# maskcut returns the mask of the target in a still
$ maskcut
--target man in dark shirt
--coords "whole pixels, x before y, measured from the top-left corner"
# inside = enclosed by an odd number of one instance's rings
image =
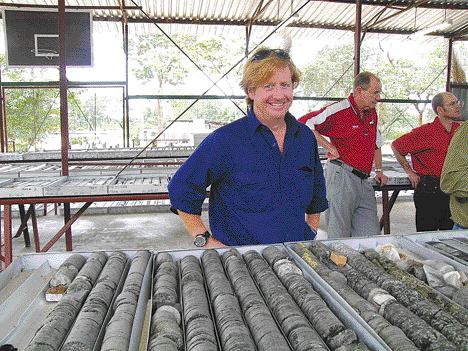
[[[432,107],[437,116],[433,122],[425,124],[415,129],[393,141],[392,148],[396,158],[402,166],[415,189],[414,196],[414,201],[416,209],[416,227],[417,231],[447,230],[453,228],[449,206],[449,196],[443,193],[440,188],[440,177],[450,141],[459,125],[455,120],[461,116],[461,107],[459,102],[453,94],[446,92],[435,95],[432,101]],[[412,167],[408,162],[405,157],[407,153],[411,155]]]
[[[241,84],[247,95],[248,115],[216,130],[207,137],[175,174],[169,185],[169,194],[173,211],[178,213],[190,234],[194,237],[194,244],[200,247],[263,244],[314,239],[318,227],[320,213],[327,208],[323,173],[318,154],[316,140],[309,128],[301,124],[288,112],[293,100],[293,89],[298,85],[300,74],[287,52],[282,50],[258,49],[245,64]],[[200,217],[202,204],[210,186],[209,208],[210,234]]]

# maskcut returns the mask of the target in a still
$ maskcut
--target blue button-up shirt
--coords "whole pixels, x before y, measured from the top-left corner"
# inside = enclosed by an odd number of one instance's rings
[[[282,154],[272,133],[266,126],[262,125],[250,108],[247,116],[220,128],[209,135],[205,139],[174,175],[169,185],[169,192],[172,208],[192,214],[200,215],[207,187],[211,186],[209,200],[209,212],[210,228],[215,238],[227,245],[242,245],[265,244],[313,239],[315,235],[305,221],[305,213],[320,213],[328,207],[323,172],[318,153],[316,140],[311,130],[288,113],[285,117],[287,128]]]

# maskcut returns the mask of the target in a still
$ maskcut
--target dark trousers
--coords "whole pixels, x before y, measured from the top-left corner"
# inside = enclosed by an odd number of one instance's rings
[[[422,176],[420,181],[414,193],[414,201],[416,209],[416,228],[418,232],[424,231],[448,230],[452,229],[454,223],[450,218],[451,215],[449,205],[449,196],[441,191],[439,179],[434,177]]]

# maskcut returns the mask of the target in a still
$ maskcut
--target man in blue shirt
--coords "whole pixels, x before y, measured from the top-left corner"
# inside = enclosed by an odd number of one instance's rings
[[[316,140],[311,130],[299,122],[288,112],[293,100],[293,89],[299,84],[300,74],[286,51],[261,48],[255,52],[245,65],[241,85],[247,95],[248,115],[216,130],[207,137],[174,175],[169,185],[169,194],[173,211],[179,214],[188,231],[195,238],[194,245],[201,247],[264,244],[314,239],[318,227],[320,215],[328,206],[322,167],[319,159]],[[200,218],[202,205],[209,186],[209,219],[212,236]]]

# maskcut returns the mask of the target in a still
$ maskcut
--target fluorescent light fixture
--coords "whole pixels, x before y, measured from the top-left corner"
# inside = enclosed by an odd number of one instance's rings
[[[446,30],[447,29],[453,25],[453,22],[450,20],[444,20],[444,21],[436,25],[431,26],[418,31],[413,34],[415,36],[421,36],[429,34],[434,32]]]

